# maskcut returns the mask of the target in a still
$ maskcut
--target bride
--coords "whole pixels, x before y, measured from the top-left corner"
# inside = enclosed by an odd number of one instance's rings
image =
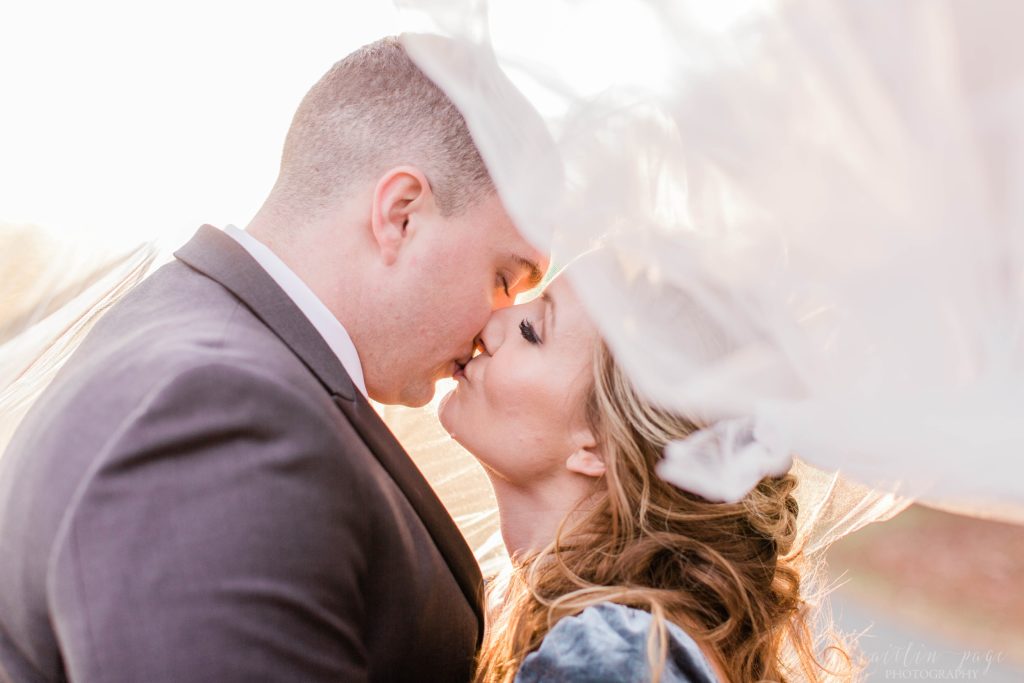
[[[479,460],[491,480],[500,513],[501,533],[513,562],[507,582],[491,584],[492,613],[476,675],[477,681],[724,681],[789,680],[795,675],[818,681],[827,668],[814,655],[807,605],[801,595],[799,557],[788,556],[797,530],[796,478],[791,473],[765,478],[739,503],[714,503],[669,484],[654,471],[668,442],[685,437],[702,426],[699,417],[674,414],[643,399],[616,363],[564,275],[555,279],[537,299],[495,312],[480,337],[480,353],[457,375],[458,387],[443,400],[439,416],[446,430]],[[839,647],[831,649],[849,666],[851,658]]]

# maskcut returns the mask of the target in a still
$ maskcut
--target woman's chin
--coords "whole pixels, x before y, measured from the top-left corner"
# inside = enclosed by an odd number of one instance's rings
[[[466,438],[471,436],[473,424],[468,424],[464,418],[462,401],[457,387],[444,396],[439,403],[438,412],[438,418],[442,427],[452,439],[468,450]]]
[[[438,405],[438,418],[443,428],[454,438],[455,436],[455,416],[458,412],[457,407],[458,400],[456,396],[457,387],[444,395],[441,399]]]

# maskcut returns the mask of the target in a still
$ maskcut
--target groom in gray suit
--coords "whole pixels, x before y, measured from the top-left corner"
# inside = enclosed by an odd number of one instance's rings
[[[517,233],[502,206],[460,113],[391,38],[353,53],[330,70],[303,99],[287,136],[278,181],[247,230],[202,228],[176,256],[106,313],[25,419],[0,462],[0,681],[35,682],[467,681],[482,634],[481,578],[472,553],[434,493],[366,399],[419,407],[432,399],[434,384],[466,362],[491,311],[537,283],[546,267],[543,257]]]

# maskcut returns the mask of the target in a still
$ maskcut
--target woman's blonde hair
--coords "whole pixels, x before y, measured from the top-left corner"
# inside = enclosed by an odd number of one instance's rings
[[[490,622],[475,680],[490,683],[512,681],[525,656],[538,647],[546,634],[560,620],[606,600],[649,611],[654,617],[647,648],[651,679],[657,681],[664,669],[668,648],[667,621],[678,624],[705,649],[732,682],[851,679],[854,663],[837,638],[818,656],[811,630],[809,605],[801,596],[801,553],[793,547],[797,529],[797,502],[791,494],[797,483],[793,475],[765,478],[743,500],[735,504],[713,503],[674,487],[654,473],[666,443],[686,436],[701,426],[686,417],[661,409],[641,397],[602,343],[597,345],[592,386],[586,399],[586,414],[608,468],[591,500],[570,528],[565,522],[551,545],[529,557],[518,558]]]

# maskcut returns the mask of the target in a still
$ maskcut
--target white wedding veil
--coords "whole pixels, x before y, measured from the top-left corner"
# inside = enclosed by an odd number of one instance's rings
[[[56,235],[36,226],[0,223],[0,456],[5,449],[18,424],[42,391],[101,315],[146,275],[157,257],[158,248],[150,242],[126,251],[119,251]]]
[[[953,0],[605,1],[399,0],[414,31],[403,38],[412,56],[461,108],[510,212],[526,235],[562,262],[599,244],[601,256],[567,273],[616,356],[644,392],[666,406],[715,418],[747,417],[820,473],[812,500],[833,500],[810,514],[822,526],[809,536],[828,541],[871,518],[888,515],[911,499],[972,514],[1018,521],[1024,520],[1024,419],[1024,150],[1024,48],[1015,34],[1024,9],[1010,0]],[[726,449],[687,486],[697,491],[747,490],[760,476],[748,453]],[[698,454],[683,441],[667,453],[677,471],[694,473]],[[721,343],[706,345],[695,332],[711,326]],[[834,526],[820,515],[845,520]]]

